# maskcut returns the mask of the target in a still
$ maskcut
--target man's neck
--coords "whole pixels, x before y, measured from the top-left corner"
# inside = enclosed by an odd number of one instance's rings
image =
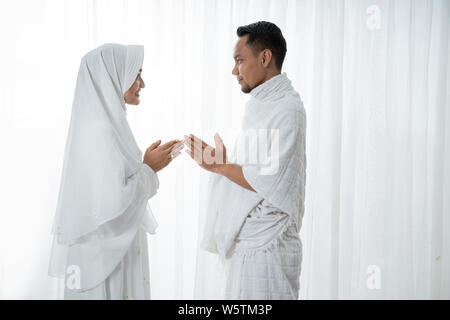
[[[281,71],[279,70],[271,70],[273,71],[269,71],[264,79],[264,81],[260,84],[264,83],[274,77],[281,74]]]
[[[276,76],[281,74],[281,71],[279,70],[272,70],[274,71],[269,71],[265,76],[262,81],[255,86],[252,90],[258,87],[263,84],[267,81]]]

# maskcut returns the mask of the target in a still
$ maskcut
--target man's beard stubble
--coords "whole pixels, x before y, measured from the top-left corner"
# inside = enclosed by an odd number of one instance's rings
[[[250,93],[251,92],[253,88],[252,88],[247,84],[244,82],[244,86],[241,86],[241,91],[246,94]]]

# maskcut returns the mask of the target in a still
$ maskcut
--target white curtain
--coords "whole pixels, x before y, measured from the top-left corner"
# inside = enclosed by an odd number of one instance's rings
[[[273,21],[282,29],[289,46],[284,69],[303,98],[308,116],[306,210],[301,235],[304,247],[301,281],[301,299],[361,299],[450,298],[450,2],[446,0],[227,0],[102,0],[23,0],[0,2],[0,151],[0,299],[61,299],[62,284],[46,275],[51,242],[50,231],[55,209],[76,76],[82,54],[106,42],[146,45],[143,76],[147,86],[141,94],[141,105],[128,108],[130,125],[142,150],[159,138],[169,140],[191,132],[211,141],[215,132],[222,133],[226,144],[231,145],[234,133],[239,126],[246,97],[241,92],[230,72],[233,66],[232,53],[238,26],[261,20]],[[199,234],[203,222],[207,175],[184,155],[160,173],[160,191],[150,202],[160,225],[156,235],[149,237],[152,298],[157,299],[200,299],[217,297],[222,279],[214,272],[221,267],[217,258],[198,249]]]

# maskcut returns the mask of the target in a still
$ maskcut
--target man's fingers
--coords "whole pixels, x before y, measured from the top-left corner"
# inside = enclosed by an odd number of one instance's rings
[[[185,150],[186,155],[187,153],[192,159],[193,157],[194,159],[193,154],[190,150]]]
[[[191,137],[185,136],[184,143],[189,149],[193,149],[195,144],[194,145],[194,141],[195,140],[191,139]]]
[[[215,143],[216,147],[223,147],[224,143],[223,145],[223,141],[218,133],[217,132],[214,136]]]
[[[200,165],[202,163],[203,155],[204,148],[208,147],[208,144],[207,144],[203,141],[197,137],[191,134],[189,136],[185,136],[185,143],[189,150],[188,152],[193,159]]]
[[[185,154],[186,152],[191,158],[195,160],[194,156],[194,152],[191,150],[185,150]]]
[[[184,143],[189,149],[193,149],[194,147],[194,142],[189,138],[185,138]]]
[[[201,139],[192,134],[188,135],[190,136],[183,136],[185,137],[185,141],[188,141],[188,143],[200,145],[204,148],[209,145]]]
[[[203,150],[200,145],[196,144],[188,146],[190,152],[193,152],[194,156],[198,157],[196,158],[201,158],[202,154],[203,154]]]
[[[199,156],[198,152],[194,152],[194,150],[185,150],[186,153],[194,160],[199,164],[201,164],[202,163],[201,158],[201,156]]]

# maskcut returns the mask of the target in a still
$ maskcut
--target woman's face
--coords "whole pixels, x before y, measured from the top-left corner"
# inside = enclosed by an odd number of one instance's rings
[[[124,98],[125,102],[130,105],[139,105],[140,102],[139,97],[139,93],[141,89],[141,88],[145,88],[145,84],[141,76],[142,70],[143,69],[140,69],[136,79],[135,81],[127,92],[125,93]]]

